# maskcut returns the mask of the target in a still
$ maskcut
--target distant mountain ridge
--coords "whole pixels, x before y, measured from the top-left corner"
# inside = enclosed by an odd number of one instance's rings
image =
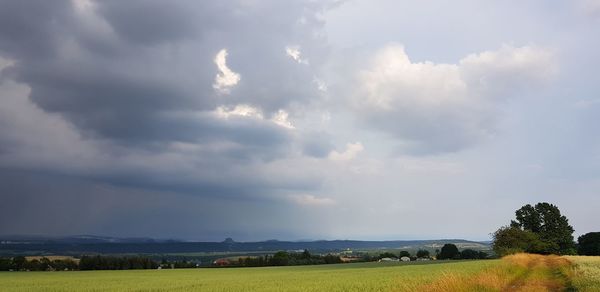
[[[230,238],[220,242],[190,242],[174,240],[160,240],[149,238],[121,238],[87,235],[78,235],[63,237],[26,236],[0,236],[0,254],[25,254],[29,253],[50,254],[121,254],[125,253],[150,254],[212,252],[267,252],[281,250],[301,250],[306,249],[317,252],[331,252],[352,249],[407,249],[424,248],[435,249],[440,248],[446,243],[454,243],[460,248],[489,249],[489,243],[472,241],[460,239],[366,241],[350,240],[285,241],[273,240],[253,242],[237,242]]]

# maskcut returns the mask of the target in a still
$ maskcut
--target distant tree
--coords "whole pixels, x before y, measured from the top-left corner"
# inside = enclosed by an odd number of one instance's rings
[[[369,255],[371,254],[366,253],[361,256],[361,261],[366,262],[374,261],[378,259],[379,258]]]
[[[600,254],[600,232],[591,232],[578,237],[578,255],[599,256]]]
[[[301,257],[303,259],[310,259],[311,257],[311,256],[310,252],[306,249],[305,249],[302,254]]]
[[[461,259],[479,259],[479,252],[471,249],[465,249],[460,252]]]
[[[428,250],[427,250],[422,249],[418,250],[416,254],[417,258],[427,258],[431,255],[430,254]]]
[[[333,264],[342,263],[342,261],[340,257],[336,255],[335,255],[328,254],[323,257],[324,261],[324,263],[329,264]]]
[[[116,270],[139,269],[153,269],[158,267],[157,263],[148,258],[140,257],[123,257],[101,256],[84,256],[80,259],[79,266],[79,270]]]
[[[379,259],[386,258],[397,258],[399,257],[395,254],[390,252],[384,252],[386,253],[382,253],[379,255]]]
[[[527,231],[532,232],[538,235],[540,240],[545,243],[544,250],[538,251],[540,253],[565,254],[570,254],[574,253],[574,248],[573,227],[569,225],[568,220],[565,216],[561,214],[557,206],[544,202],[539,203],[534,206],[527,204],[516,211],[516,220],[511,221],[511,226]]]
[[[480,251],[479,252],[479,259],[484,259],[488,258],[488,254],[486,252]]]
[[[438,259],[455,259],[459,257],[460,255],[458,248],[453,244],[445,244],[442,248],[439,255]]]
[[[20,270],[24,269],[27,262],[26,258],[22,256],[17,256],[12,259],[12,269],[15,270]]]
[[[7,271],[11,269],[12,267],[12,260],[9,258],[0,258],[0,271]]]
[[[269,264],[276,266],[283,266],[288,265],[290,258],[289,254],[287,252],[283,251],[279,251],[273,255],[270,260],[272,262]]]
[[[411,256],[409,252],[407,251],[400,251],[400,255],[399,253],[400,258],[403,257],[408,257],[410,258]]]

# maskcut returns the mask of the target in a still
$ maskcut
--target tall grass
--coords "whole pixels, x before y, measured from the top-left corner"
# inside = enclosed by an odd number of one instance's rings
[[[575,265],[574,272],[574,276],[572,280],[573,286],[579,291],[600,291],[600,257],[596,256],[569,256],[568,259],[572,261]]]
[[[420,288],[421,291],[562,291],[571,289],[571,279],[573,276],[573,270],[571,261],[563,257],[555,256],[547,256],[527,254],[517,254],[504,257],[500,263],[481,272],[473,275],[466,275],[446,274],[436,281]]]

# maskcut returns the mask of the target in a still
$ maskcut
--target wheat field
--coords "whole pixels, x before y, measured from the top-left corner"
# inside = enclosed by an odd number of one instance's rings
[[[154,270],[104,271],[40,272],[0,272],[0,291],[329,291],[510,291],[600,291],[600,257],[571,256],[567,257],[524,254],[516,254],[496,260],[460,261],[438,261],[426,263],[363,263],[311,266],[279,267]]]

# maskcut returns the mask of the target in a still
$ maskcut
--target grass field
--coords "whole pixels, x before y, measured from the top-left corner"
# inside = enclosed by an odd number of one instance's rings
[[[108,271],[50,272],[1,272],[0,277],[0,291],[383,291],[388,290],[411,291],[447,273],[455,273],[462,275],[475,273],[496,264],[495,259],[485,261],[470,261],[435,263],[412,263],[408,264],[396,263],[363,263],[313,266],[248,268],[154,270]]]
[[[574,275],[572,281],[573,286],[580,291],[600,291],[600,257],[578,256],[571,256],[566,258],[570,259],[575,265],[575,269]]]
[[[496,260],[411,263],[364,263],[312,266],[245,268],[158,270],[55,272],[0,272],[0,291],[7,291],[600,291],[600,257],[562,257],[519,254]]]

